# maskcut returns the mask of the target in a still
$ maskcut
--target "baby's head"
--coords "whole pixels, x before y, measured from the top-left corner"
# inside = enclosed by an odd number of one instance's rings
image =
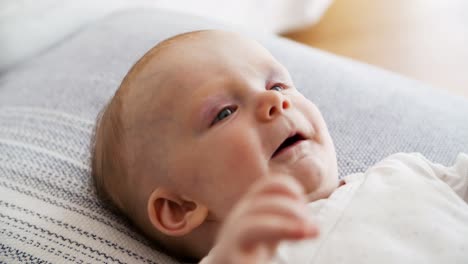
[[[317,107],[296,89],[287,70],[265,49],[258,43],[234,33],[215,30],[208,30],[183,34],[161,42],[142,57],[130,70],[113,98],[103,111],[97,123],[93,161],[93,174],[97,189],[134,222],[142,231],[172,252],[198,258],[204,256],[213,245],[217,231],[232,207],[255,181],[261,178],[288,175],[295,178],[303,187],[309,201],[327,197],[338,185],[335,151],[325,123]]]

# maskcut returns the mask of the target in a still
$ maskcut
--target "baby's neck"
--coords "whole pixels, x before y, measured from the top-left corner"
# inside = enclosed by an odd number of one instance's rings
[[[205,221],[203,224],[189,234],[186,241],[187,242],[185,246],[190,253],[190,255],[197,259],[201,259],[206,256],[215,244],[216,236],[221,225],[221,222],[215,221]]]
[[[342,186],[346,184],[346,183],[342,178],[335,187],[334,189],[333,187],[331,191],[323,192],[316,192],[306,195],[306,199],[307,203],[313,202],[318,200],[325,199],[329,198],[332,193]]]

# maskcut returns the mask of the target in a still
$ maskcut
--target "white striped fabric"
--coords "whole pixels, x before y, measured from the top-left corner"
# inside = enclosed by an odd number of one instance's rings
[[[179,263],[158,252],[125,221],[108,210],[96,198],[94,188],[89,177],[90,169],[90,157],[88,149],[94,122],[61,112],[38,108],[14,107],[0,107],[0,260],[6,263],[136,263]]]

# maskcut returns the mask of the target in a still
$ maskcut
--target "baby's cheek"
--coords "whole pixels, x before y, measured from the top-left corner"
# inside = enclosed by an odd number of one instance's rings
[[[226,162],[233,171],[257,171],[263,162],[261,160],[266,158],[260,147],[260,142],[254,141],[250,139],[246,139],[233,141],[228,150],[229,160]]]

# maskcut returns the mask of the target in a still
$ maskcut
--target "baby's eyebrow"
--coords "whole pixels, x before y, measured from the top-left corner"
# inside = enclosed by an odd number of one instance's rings
[[[197,108],[197,113],[199,118],[196,120],[201,120],[204,124],[207,122],[211,122],[210,118],[213,116],[218,109],[217,107],[221,104],[226,101],[226,100],[225,96],[218,94],[214,94],[216,95],[209,95],[204,98],[203,99]]]
[[[288,76],[289,74],[286,69],[283,68],[276,65],[272,65],[274,66],[271,66],[268,74],[267,81],[272,80],[279,80],[284,82],[288,80]]]

